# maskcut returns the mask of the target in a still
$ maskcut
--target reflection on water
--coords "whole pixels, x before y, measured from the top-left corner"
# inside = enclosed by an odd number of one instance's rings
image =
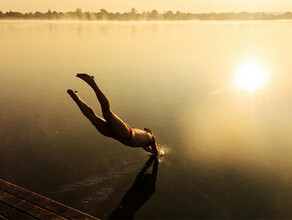
[[[109,216],[119,203],[148,156],[143,150],[128,148],[99,134],[95,129],[80,113],[66,92],[67,88],[79,90],[82,97],[101,116],[100,107],[93,92],[73,77],[78,72],[86,72],[96,76],[96,81],[111,101],[113,110],[128,124],[138,128],[151,127],[165,156],[161,158],[156,192],[134,216],[141,218],[291,218],[292,188],[291,159],[292,101],[291,73],[292,23],[284,21],[246,22],[53,22],[1,21],[0,26],[0,76],[0,94],[1,98],[0,119],[0,177],[101,218]],[[238,85],[244,90],[234,86],[236,73],[240,73]],[[256,62],[245,62],[246,57],[252,57]]]
[[[126,193],[118,206],[113,212],[108,219],[133,219],[136,213],[150,198],[154,194],[156,190],[156,184],[158,168],[158,161],[155,156],[151,156],[144,166],[140,171],[136,177],[135,181],[131,187]],[[146,173],[152,163],[153,163],[152,173]]]

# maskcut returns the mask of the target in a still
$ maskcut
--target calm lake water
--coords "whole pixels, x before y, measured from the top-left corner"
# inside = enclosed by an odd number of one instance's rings
[[[284,21],[246,22],[47,22],[1,21],[0,26],[0,178],[7,180],[100,218],[107,218],[118,205],[149,157],[145,151],[124,146],[120,143],[100,135],[83,115],[65,91],[69,88],[78,90],[81,97],[101,115],[100,107],[92,89],[74,75],[79,72],[86,72],[95,76],[96,81],[110,99],[113,111],[133,127],[142,128],[148,126],[152,128],[165,155],[159,164],[155,194],[135,213],[137,218],[292,218],[292,134],[292,77],[291,70],[292,22]],[[250,89],[235,83],[237,75],[244,70],[253,73],[246,86],[257,85]],[[258,83],[252,77],[261,71],[270,74]]]

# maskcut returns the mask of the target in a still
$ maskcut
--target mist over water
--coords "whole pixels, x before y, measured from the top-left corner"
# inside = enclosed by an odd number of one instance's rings
[[[149,157],[142,149],[129,148],[99,134],[66,93],[67,88],[78,90],[81,98],[95,109],[96,113],[101,116],[100,107],[91,88],[75,77],[76,73],[83,72],[94,75],[97,83],[109,98],[113,111],[132,127],[140,128],[151,127],[157,138],[159,146],[165,153],[159,166],[155,193],[136,214],[136,218],[291,218],[292,189],[291,158],[292,101],[291,73],[292,23],[286,21],[244,22],[54,22],[0,21],[0,94],[1,98],[0,119],[0,178],[7,180],[100,218],[106,218],[116,208]],[[269,80],[250,91],[234,86],[234,79],[241,62],[250,58],[259,61],[263,69],[270,69]]]

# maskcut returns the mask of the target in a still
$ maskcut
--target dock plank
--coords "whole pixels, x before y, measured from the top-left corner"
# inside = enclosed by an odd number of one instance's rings
[[[23,212],[33,216],[40,219],[56,219],[65,220],[66,218],[60,216],[54,213],[37,206],[10,194],[1,190],[0,191],[0,201],[18,209],[23,211]]]
[[[33,218],[33,217],[26,214],[22,212],[22,211],[8,205],[4,203],[0,202],[0,211],[2,216],[9,219],[15,219],[30,220],[34,220],[37,218]]]
[[[3,216],[0,214],[0,220],[9,220]]]
[[[65,205],[40,195],[8,182],[0,179],[0,190],[1,190],[27,202],[33,204],[38,207],[49,211],[61,216],[65,218],[74,219],[83,219],[94,220],[98,219],[94,217]]]

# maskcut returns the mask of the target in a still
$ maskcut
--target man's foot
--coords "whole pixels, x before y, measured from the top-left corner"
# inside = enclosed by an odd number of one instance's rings
[[[89,76],[88,74],[84,73],[79,73],[75,76],[83,80],[87,83],[92,87],[95,85],[94,76]]]
[[[67,92],[71,97],[74,101],[78,101],[79,100],[79,96],[78,91],[74,91],[70,89],[68,89]]]

